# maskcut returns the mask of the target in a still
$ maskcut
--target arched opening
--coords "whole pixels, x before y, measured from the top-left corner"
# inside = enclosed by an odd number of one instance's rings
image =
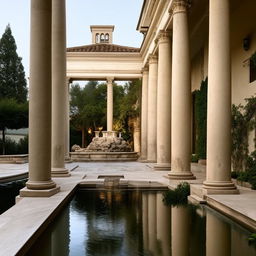
[[[103,33],[100,35],[100,42],[103,43],[104,43],[105,39],[105,37]]]
[[[108,44],[109,42],[109,34],[107,32],[105,35],[105,40]]]
[[[95,39],[96,43],[100,43],[100,37],[99,33],[97,33]]]

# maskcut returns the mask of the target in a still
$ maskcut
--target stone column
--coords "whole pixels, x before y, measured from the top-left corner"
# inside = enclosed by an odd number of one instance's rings
[[[50,196],[58,192],[59,188],[51,179],[51,81],[51,38],[52,0],[33,0],[31,3],[31,33],[30,56],[30,62],[29,111],[29,179],[25,188],[20,191],[20,196]]]
[[[172,108],[171,149],[171,162],[172,170],[169,174],[170,179],[193,179],[195,178],[191,172],[190,164],[191,162],[191,97],[190,64],[189,41],[187,14],[187,1],[183,0],[175,0],[173,6],[173,38],[172,61]]]
[[[161,31],[158,37],[158,43],[159,47],[158,54],[158,77],[157,100],[157,163],[154,167],[155,170],[165,170],[167,171],[171,169],[171,76],[171,42],[169,32]]]
[[[70,112],[70,95],[69,91],[70,83],[70,77],[66,78],[65,99],[65,158],[66,160],[70,160],[70,116],[69,118]]]
[[[65,155],[66,151],[65,146],[65,129],[66,107],[66,103],[65,99],[66,95],[66,31],[66,12],[65,1],[61,0],[52,0],[52,176],[61,177],[66,176],[70,176],[68,169],[65,168]]]
[[[157,111],[157,80],[158,64],[158,60],[156,55],[150,55],[149,60],[149,68],[148,89],[148,114],[147,118],[148,122],[147,127],[147,161],[150,162],[156,162],[156,131],[157,125],[156,127]]]
[[[140,159],[141,161],[145,161],[147,158],[147,132],[148,114],[147,116],[148,108],[148,68],[143,68],[142,71],[143,78],[142,79],[142,90],[141,115],[141,152]]]
[[[114,78],[113,77],[109,77],[108,79],[107,77],[107,131],[112,131],[113,129],[113,82]]]
[[[207,171],[206,180],[204,184],[205,193],[239,193],[235,186],[231,181],[231,75],[230,52],[230,27],[229,0],[216,0],[214,1],[210,1],[209,20],[209,61],[208,94],[207,147]]]

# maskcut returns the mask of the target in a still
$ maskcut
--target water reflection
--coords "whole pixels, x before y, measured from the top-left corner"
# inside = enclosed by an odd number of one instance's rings
[[[102,255],[107,256],[172,256],[233,256],[244,255],[248,256],[255,255],[255,249],[248,246],[247,239],[249,232],[218,214],[212,210],[205,210],[205,208],[185,207],[166,207],[162,201],[162,193],[150,191],[98,190],[94,191],[91,190],[79,192],[64,211],[39,239],[27,255],[48,256],[64,256],[71,255],[78,256],[83,255],[98,256]]]

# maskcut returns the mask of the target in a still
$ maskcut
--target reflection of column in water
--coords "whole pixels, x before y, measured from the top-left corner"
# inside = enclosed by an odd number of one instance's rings
[[[62,255],[60,256],[65,256],[69,255],[69,242],[70,242],[69,238],[70,234],[69,229],[69,207],[65,208],[61,214],[58,219],[58,225],[55,226],[55,228],[52,233],[52,256],[57,256]]]
[[[156,194],[154,193],[149,193],[148,196],[148,243],[149,251],[154,254],[156,251]]]
[[[226,223],[209,211],[207,211],[206,220],[206,255],[209,256],[230,256],[231,250],[231,242],[230,225]]]
[[[172,207],[171,220],[172,218],[171,231],[172,229],[171,236],[172,255],[177,256],[188,256],[189,254],[189,248],[190,228],[190,219],[188,207],[180,206],[178,207]]]
[[[156,227],[157,239],[159,243],[159,252],[163,252],[159,255],[164,256],[169,256],[171,253],[171,208],[167,206],[164,205],[162,200],[163,198],[162,192],[158,192],[156,198],[157,202],[156,203],[156,212]]]
[[[143,193],[142,196],[142,217],[143,233],[143,246],[144,250],[147,250],[148,248],[148,197],[147,193]]]

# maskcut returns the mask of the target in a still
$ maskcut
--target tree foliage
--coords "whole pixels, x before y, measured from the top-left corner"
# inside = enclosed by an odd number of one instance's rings
[[[16,100],[12,99],[3,99],[1,100],[0,101],[0,129],[2,132],[3,154],[5,154],[5,130],[8,129],[18,129],[28,127],[28,104],[26,103],[17,103]]]
[[[21,57],[18,56],[17,51],[17,47],[11,30],[10,25],[8,25],[0,41],[0,98],[12,98],[17,100],[17,102],[22,103],[27,100],[27,84],[26,82],[24,68],[21,61]]]
[[[89,144],[88,138],[90,135],[86,132],[90,127],[93,131],[98,129],[102,126],[104,131],[106,129],[107,103],[107,87],[106,83],[100,83],[93,81],[91,81],[86,84],[84,88],[80,87],[79,84],[72,85],[70,93],[71,93],[71,127],[82,132],[82,147],[86,145],[84,142],[87,136],[87,141]],[[139,115],[140,108],[140,104],[139,100],[140,96],[140,81],[130,82],[122,86],[114,83],[113,90],[113,100],[114,130],[116,131],[123,132],[123,135],[129,139],[131,137],[129,129],[128,119]]]

